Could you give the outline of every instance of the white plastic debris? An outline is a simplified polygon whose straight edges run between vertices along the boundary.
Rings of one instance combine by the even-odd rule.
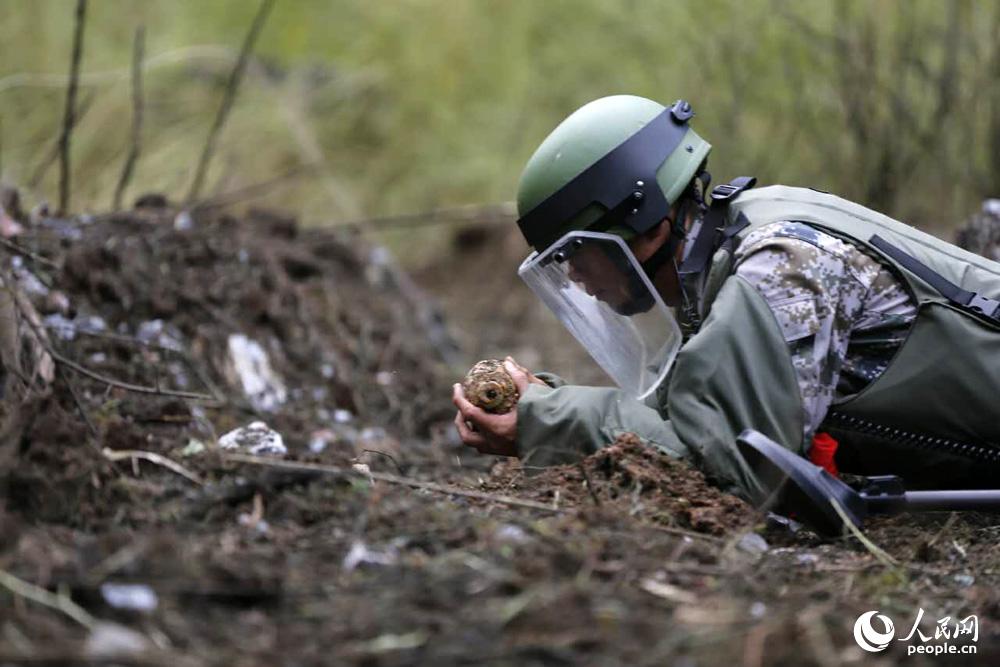
[[[108,330],[107,324],[105,320],[99,316],[94,315],[92,316],[78,316],[74,322],[77,330],[85,333],[89,333],[93,334],[102,333]]]
[[[354,420],[354,416],[349,410],[343,409],[336,409],[333,414],[333,419],[336,423],[341,424],[345,424],[350,422]]]
[[[392,258],[390,251],[386,247],[380,246],[375,246],[369,254],[368,261],[365,268],[365,275],[367,282],[372,285],[377,286],[384,286],[390,279],[390,265]]]
[[[983,201],[982,208],[982,212],[991,215],[1000,217],[1000,199],[992,198]]]
[[[668,601],[680,604],[693,604],[697,601],[697,597],[693,594],[677,586],[651,578],[646,578],[640,582],[639,587],[646,592]]]
[[[396,563],[397,559],[397,552],[394,547],[384,551],[376,551],[370,550],[362,541],[354,541],[341,566],[347,571],[351,571],[363,564],[380,565],[391,565]]]
[[[495,537],[498,541],[518,544],[526,542],[530,539],[527,534],[520,526],[513,524],[503,524],[495,531]]]
[[[309,448],[312,453],[318,454],[324,451],[336,438],[335,433],[330,429],[321,429],[311,433],[309,444]]]
[[[381,386],[388,386],[392,385],[394,377],[394,373],[389,371],[380,371],[376,373],[375,378],[375,382]]]
[[[230,450],[242,450],[252,455],[259,456],[263,455],[280,456],[287,454],[287,449],[280,434],[267,426],[266,422],[256,421],[227,433],[218,439],[218,445],[221,449]]]
[[[283,382],[271,366],[268,355],[259,343],[242,334],[231,334],[228,340],[230,360],[245,394],[255,409],[268,412],[273,411],[285,402],[288,394]]]
[[[175,351],[183,350],[182,337],[179,330],[171,324],[165,322],[161,319],[156,319],[141,323],[136,333],[136,337],[145,344],[154,344],[167,349]]]
[[[975,578],[971,575],[966,573],[962,573],[954,575],[954,580],[959,586],[966,587],[971,586],[975,582]]]
[[[73,321],[58,313],[46,316],[43,320],[45,327],[57,337],[66,341],[70,341],[74,339],[76,335],[76,327]]]
[[[254,531],[261,535],[265,535],[269,533],[270,527],[268,522],[264,519],[256,517],[249,513],[240,513],[237,518],[237,522],[241,525]]]
[[[59,313],[54,313],[43,318],[44,326],[62,340],[73,340],[78,332],[94,334],[105,333],[108,329],[106,321],[98,315],[86,316],[81,315],[72,320]]]
[[[146,585],[140,584],[125,584],[108,582],[100,585],[100,591],[106,603],[111,607],[122,610],[144,612],[150,612],[156,609],[159,601],[157,595],[153,589]]]
[[[150,646],[150,642],[143,634],[116,623],[102,622],[94,626],[87,639],[84,649],[85,654],[92,659],[109,659],[129,657],[144,653]]]
[[[24,261],[21,256],[15,255],[11,261],[14,276],[16,279],[19,287],[29,296],[44,297],[48,295],[50,290],[41,280],[24,265]]]
[[[196,456],[204,452],[206,448],[205,444],[201,441],[197,439],[191,438],[185,447],[181,450],[180,455],[184,457]]]
[[[387,433],[383,427],[371,426],[370,427],[366,427],[361,430],[359,437],[363,445],[368,445],[380,443],[388,438]]]
[[[350,467],[355,471],[368,477],[370,483],[374,484],[374,479],[371,472],[370,468],[367,464],[363,463],[355,463]]]
[[[192,229],[194,226],[194,221],[191,214],[188,210],[184,210],[176,215],[173,224],[174,229],[178,231],[186,231]]]
[[[804,553],[796,555],[795,560],[796,564],[803,565],[811,565],[816,563],[819,561],[819,557],[815,554],[809,553]]]

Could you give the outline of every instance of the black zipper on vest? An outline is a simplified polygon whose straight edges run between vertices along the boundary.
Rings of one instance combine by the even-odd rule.
[[[877,437],[902,445],[930,451],[935,451],[995,465],[1000,463],[1000,448],[991,447],[920,434],[880,424],[858,417],[831,411],[827,414],[824,424],[863,434]]]

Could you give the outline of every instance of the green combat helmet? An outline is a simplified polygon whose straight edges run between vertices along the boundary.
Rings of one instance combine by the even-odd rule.
[[[588,230],[614,233],[627,240],[650,229],[663,220],[702,167],[712,146],[687,125],[694,112],[688,102],[680,100],[668,108],[649,99],[628,95],[617,95],[598,99],[583,106],[563,121],[542,143],[529,160],[519,180],[517,199],[519,226],[529,245],[541,252],[569,231]]]

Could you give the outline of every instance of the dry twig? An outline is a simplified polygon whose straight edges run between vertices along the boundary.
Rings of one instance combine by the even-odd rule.
[[[75,603],[66,595],[62,593],[53,593],[45,589],[25,581],[3,570],[0,570],[0,585],[17,595],[47,607],[60,611],[87,629],[92,629],[96,624],[96,619],[84,609]]]
[[[330,465],[275,460],[240,454],[224,454],[222,458],[228,461],[300,471],[311,471],[344,477],[360,477],[388,483],[402,485],[433,492],[482,500],[513,506],[539,510],[559,514],[563,511],[544,503],[470,490],[383,473],[372,472],[360,473],[354,470]]]
[[[878,561],[884,565],[895,568],[898,567],[897,561],[885,551],[873,543],[850,519],[842,507],[834,498],[830,498],[830,502],[836,512],[846,527]]]
[[[133,459],[141,459],[168,469],[200,486],[205,484],[197,475],[178,463],[169,458],[156,453],[140,450],[113,450],[109,448],[104,448],[101,453],[108,459],[112,461],[117,461]]]
[[[73,385],[66,373],[57,367],[56,376],[64,382],[77,409],[91,434],[95,439],[99,438],[99,432],[88,414]],[[97,447],[96,442],[93,446]]]
[[[59,159],[61,154],[62,138],[61,133],[52,144],[26,182],[27,190],[34,190],[39,184],[51,168]],[[75,128],[89,111],[96,96],[94,91],[89,91],[74,111],[71,127]]]
[[[401,485],[437,493],[481,500],[516,507],[538,510],[554,514],[566,514],[569,510],[564,508],[529,500],[514,497],[464,489],[446,485],[416,480],[401,476],[375,472],[361,473],[355,470],[329,465],[267,459],[248,455],[234,454],[222,454],[223,460],[294,471],[328,474],[340,477],[372,479],[392,484]],[[714,542],[720,541],[718,537],[672,527],[653,524],[651,528],[660,532]]]
[[[132,127],[130,148],[115,190],[112,207],[115,211],[120,210],[124,192],[130,181],[141,150],[141,144],[143,112],[142,67],[144,56],[145,31],[143,26],[139,26],[136,30],[134,39],[132,73]]]
[[[194,178],[186,200],[190,204],[199,197],[204,181],[209,163],[214,153],[217,140],[233,105],[240,82],[246,69],[250,53],[259,34],[276,0],[262,0],[241,49],[239,57],[230,75],[222,102],[209,133],[196,169]]]
[[[75,109],[79,78],[79,72],[83,48],[83,32],[86,14],[87,0],[77,0],[75,16],[75,23],[69,82],[67,92],[62,131],[60,142],[60,187],[59,210],[62,215],[69,209],[71,189],[70,176],[70,142],[76,116]]]
[[[0,244],[12,252],[27,257],[33,261],[58,270],[59,266],[56,262],[37,254],[27,249],[8,239],[0,237]]]
[[[46,346],[48,352],[56,363],[63,365],[72,370],[109,386],[118,388],[135,393],[174,397],[183,399],[203,401],[215,401],[214,397],[206,394],[138,385],[117,380],[103,375],[85,367],[61,355],[50,346]]]
[[[190,210],[195,211],[203,211],[216,208],[222,208],[263,196],[274,189],[302,177],[315,175],[316,171],[314,165],[301,164],[291,168],[285,172],[266,180],[240,187],[230,191],[221,193],[190,204]]]
[[[577,464],[586,488],[595,505],[595,506],[601,507],[601,502],[594,489],[591,483],[590,478],[582,461]]]

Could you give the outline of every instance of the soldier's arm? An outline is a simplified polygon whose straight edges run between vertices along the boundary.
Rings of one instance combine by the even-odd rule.
[[[624,433],[634,433],[647,444],[677,457],[688,457],[688,451],[659,410],[628,397],[622,391],[613,388],[581,386],[563,384],[555,388],[531,385],[518,403],[518,453],[529,465],[551,465],[571,462],[608,444]]]
[[[754,428],[796,452],[801,451],[802,411],[796,379],[782,334],[766,302],[745,280],[734,276],[725,282],[701,330],[681,350],[671,377],[665,405],[654,408],[627,398],[616,389],[569,386],[552,389],[530,386],[518,404],[518,445],[521,456],[539,464],[564,462],[608,444],[620,433],[632,432],[669,454],[692,459],[727,489],[752,500],[761,497],[764,490],[737,452],[735,439],[743,429]]]

